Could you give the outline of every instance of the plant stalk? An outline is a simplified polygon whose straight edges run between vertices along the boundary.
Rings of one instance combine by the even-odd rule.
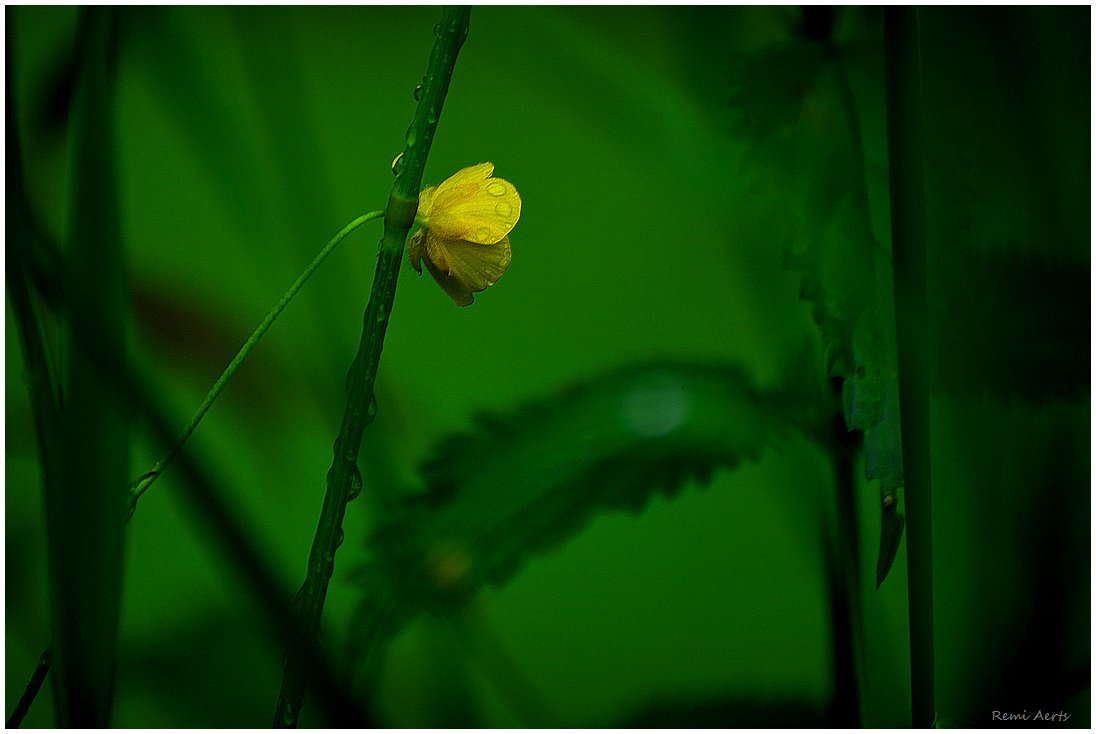
[[[306,637],[302,645],[292,645],[287,653],[282,685],[274,717],[274,727],[296,727],[318,646],[320,622],[327,589],[333,572],[335,552],[342,540],[342,525],[347,503],[361,490],[361,477],[356,463],[364,430],[375,418],[374,386],[385,334],[394,301],[395,291],[406,239],[414,222],[424,168],[458,55],[467,33],[470,13],[469,7],[446,7],[438,25],[419,104],[406,135],[406,146],[394,165],[396,176],[385,213],[384,228],[372,290],[364,314],[361,341],[347,376],[347,396],[342,423],[334,445],[334,459],[327,475],[327,488],[308,563],[306,577],[295,602]]]
[[[888,136],[895,307],[903,464],[905,477],[910,619],[912,719],[913,727],[930,728],[935,720],[934,673],[934,627],[930,423],[930,343],[928,329],[928,286],[924,212],[923,147],[921,90],[922,86],[919,35],[919,10],[915,7],[897,7],[885,9],[885,30]]]
[[[68,241],[62,278],[72,306],[66,311],[64,397],[61,413],[61,482],[46,486],[53,676],[58,727],[104,727],[109,726],[124,559],[124,522],[129,464],[129,411],[99,368],[94,352],[110,354],[121,364],[126,364],[126,322],[129,309],[125,256],[120,238],[113,138],[113,74],[115,39],[114,11],[108,8],[83,9],[76,36],[80,72],[73,97],[69,172]]]

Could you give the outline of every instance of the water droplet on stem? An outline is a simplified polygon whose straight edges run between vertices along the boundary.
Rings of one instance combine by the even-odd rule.
[[[356,499],[361,493],[363,489],[363,480],[359,469],[354,465],[350,479],[350,485],[347,496],[347,502]]]

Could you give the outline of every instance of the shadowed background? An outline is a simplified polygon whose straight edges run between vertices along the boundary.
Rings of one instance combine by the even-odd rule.
[[[443,436],[469,428],[471,416],[547,399],[609,370],[649,359],[735,363],[760,389],[813,384],[821,378],[823,345],[786,254],[791,240],[832,226],[794,183],[826,172],[802,170],[802,125],[823,137],[845,135],[840,116],[828,118],[814,28],[796,8],[475,8],[427,167],[425,183],[437,183],[464,166],[489,159],[523,196],[509,272],[468,309],[458,309],[430,279],[403,267],[377,382],[378,417],[362,444],[364,494],[351,505],[324,616],[328,647],[338,652],[361,594],[350,571],[363,562],[378,498],[422,487],[417,468]],[[963,725],[990,725],[991,710],[1066,709],[1080,727],[1089,722],[1088,17],[1082,9],[925,10],[926,171],[934,313],[933,470],[936,530],[937,709]],[[394,639],[377,677],[376,715],[387,726],[536,726],[550,718],[584,726],[806,726],[823,723],[834,687],[823,542],[833,502],[829,461],[817,445],[792,434],[750,461],[633,513],[605,512],[553,552],[536,556],[505,587],[483,591],[472,611],[505,660],[481,637],[466,645],[447,622],[422,617]],[[116,138],[122,234],[130,262],[134,361],[155,383],[181,426],[246,336],[324,242],[355,215],[383,207],[431,42],[435,8],[138,8],[118,13]],[[262,341],[191,439],[191,447],[291,588],[302,579],[381,230],[368,224],[340,247]],[[281,674],[281,647],[181,499],[186,490],[168,470],[128,526],[113,725],[151,727],[262,726],[269,720]],[[44,514],[23,362],[9,308],[6,344],[6,701],[9,712],[49,635]],[[62,240],[75,9],[14,7],[6,12],[29,204],[49,238]],[[904,550],[879,592],[870,583],[878,534],[878,491],[861,480],[858,494],[864,581],[862,723],[874,726],[909,725]],[[857,100],[875,233],[887,237],[882,18],[875,10],[840,9],[830,30]],[[539,700],[522,701],[498,682],[515,665]],[[25,723],[53,723],[48,684]],[[133,452],[135,478],[159,456],[141,439]]]

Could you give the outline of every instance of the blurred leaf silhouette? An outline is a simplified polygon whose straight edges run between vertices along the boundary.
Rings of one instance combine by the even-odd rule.
[[[442,439],[422,471],[427,490],[390,506],[390,515],[371,537],[374,560],[357,575],[365,587],[356,625],[358,656],[369,656],[379,643],[420,612],[449,613],[464,605],[485,583],[498,587],[508,582],[532,556],[547,551],[579,533],[597,513],[624,510],[640,513],[657,492],[673,498],[691,479],[706,485],[714,471],[756,458],[791,429],[813,430],[814,404],[792,389],[762,392],[754,388],[744,373],[734,367],[660,363],[621,369],[569,389],[553,398],[524,405],[506,416],[479,415],[475,431]]]

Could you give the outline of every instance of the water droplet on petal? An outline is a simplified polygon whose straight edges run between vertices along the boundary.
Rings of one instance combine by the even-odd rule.
[[[496,181],[488,184],[486,188],[487,193],[493,196],[501,196],[505,194],[508,188],[501,182]]]
[[[417,85],[413,91],[413,97],[416,101],[420,101],[422,97],[423,93],[423,85]]]
[[[476,241],[484,241],[488,240],[491,236],[491,230],[487,227],[482,227],[477,229],[475,235]]]
[[[512,205],[509,202],[501,201],[496,204],[495,209],[496,213],[504,217],[508,217],[512,213],[513,209]]]

